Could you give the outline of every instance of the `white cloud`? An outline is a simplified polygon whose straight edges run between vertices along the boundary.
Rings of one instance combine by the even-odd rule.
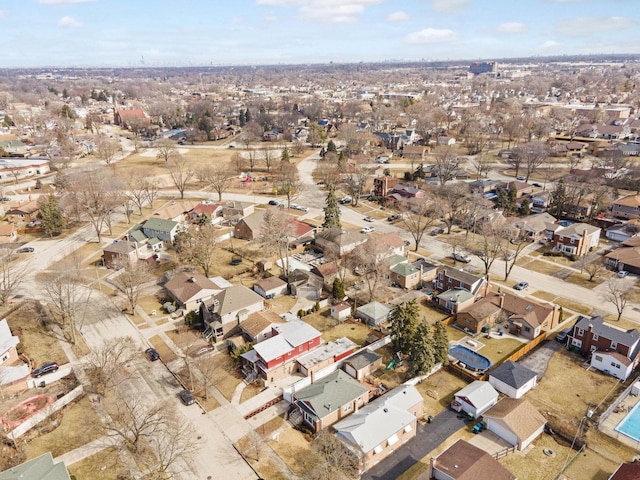
[[[64,16],[59,20],[57,25],[62,28],[78,28],[82,26],[83,24],[77,20],[69,16]]]
[[[429,28],[408,34],[405,38],[405,42],[412,44],[429,44],[450,42],[457,40],[458,34],[452,30],[446,29],[438,29]]]
[[[5,12],[1,10],[0,11],[0,19],[5,18],[6,16],[6,12]]]
[[[295,8],[299,17],[305,21],[333,23],[352,23],[357,21],[359,15],[363,13],[367,5],[378,4],[384,0],[256,0],[256,4],[260,6]]]
[[[405,21],[409,20],[409,16],[406,12],[402,11],[397,11],[392,13],[387,16],[387,20],[390,22],[398,22]]]
[[[278,20],[278,16],[272,13],[268,13],[263,16],[263,21],[266,22],[274,22]]]
[[[527,28],[525,24],[518,22],[507,22],[499,25],[497,30],[503,33],[518,33],[525,32]]]
[[[540,53],[555,53],[561,50],[562,44],[553,40],[546,40],[541,46],[536,49]]]
[[[437,12],[444,13],[455,13],[459,12],[465,8],[468,4],[468,0],[432,0],[432,9]]]
[[[56,5],[78,4],[86,3],[90,3],[95,1],[97,0],[36,0],[39,4]]]
[[[617,31],[629,29],[635,26],[635,21],[625,17],[615,16],[613,17],[581,17],[561,22],[556,23],[555,28],[556,33],[561,34],[578,36],[589,35],[598,32]]]

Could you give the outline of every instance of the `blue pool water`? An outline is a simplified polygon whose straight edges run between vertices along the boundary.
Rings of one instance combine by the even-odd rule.
[[[491,365],[490,360],[486,357],[462,345],[454,345],[449,350],[449,354],[463,363],[471,369],[479,371],[485,371],[489,369]]]
[[[615,430],[629,437],[637,442],[640,442],[640,411],[639,409],[640,403],[637,403],[631,411],[624,418],[618,425]]]

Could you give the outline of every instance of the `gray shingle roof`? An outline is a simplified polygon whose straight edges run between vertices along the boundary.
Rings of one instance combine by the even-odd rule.
[[[538,375],[528,368],[509,360],[501,365],[492,372],[490,376],[495,378],[512,387],[518,389],[525,385],[532,379]]]
[[[361,369],[376,362],[376,361],[382,357],[376,353],[368,349],[364,349],[359,352],[347,358],[344,362],[350,364],[357,370]]]
[[[593,329],[593,333],[617,343],[631,347],[637,342],[640,337],[640,333],[637,329],[632,329],[625,331],[606,324],[600,316],[591,317],[581,316],[575,325],[574,330],[576,329],[588,330],[589,326],[591,325]]]
[[[337,370],[331,374],[302,389],[295,393],[295,397],[299,405],[302,401],[304,404],[303,408],[319,418],[322,418],[348,404],[356,399],[368,391],[365,387],[341,370]]]

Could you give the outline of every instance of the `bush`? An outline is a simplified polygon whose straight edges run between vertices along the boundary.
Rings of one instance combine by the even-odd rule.
[[[314,305],[313,310],[315,312],[319,311],[320,309],[319,301],[318,303],[317,301]]]
[[[177,308],[176,307],[172,302],[167,302],[163,304],[163,308],[167,313],[171,313],[175,312]]]
[[[297,313],[300,318],[304,317],[306,312],[302,309],[299,309]]]

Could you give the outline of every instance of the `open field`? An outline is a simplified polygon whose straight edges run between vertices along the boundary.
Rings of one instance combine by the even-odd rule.
[[[113,448],[109,448],[100,451],[89,457],[68,467],[69,473],[79,479],[84,479],[95,478],[97,472],[100,472],[100,480],[118,480],[126,477],[129,473],[127,469],[122,466],[119,457],[117,450]]]

